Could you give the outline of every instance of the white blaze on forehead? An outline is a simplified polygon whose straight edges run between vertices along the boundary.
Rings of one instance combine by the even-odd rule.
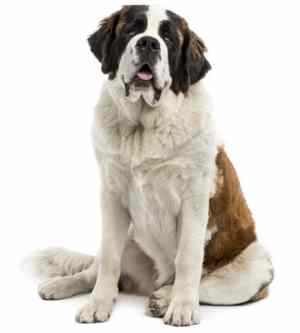
[[[149,8],[147,12],[146,11],[147,21],[147,28],[145,32],[143,33],[146,35],[152,35],[159,36],[159,28],[162,21],[167,20],[168,20],[168,17],[166,13],[166,10],[157,5],[152,5],[154,6],[149,6]]]

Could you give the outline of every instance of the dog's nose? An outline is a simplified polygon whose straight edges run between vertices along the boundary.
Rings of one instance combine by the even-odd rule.
[[[136,45],[138,49],[144,51],[159,52],[160,50],[160,44],[158,40],[154,38],[149,36],[144,36],[146,37],[143,37],[139,40],[138,41]]]

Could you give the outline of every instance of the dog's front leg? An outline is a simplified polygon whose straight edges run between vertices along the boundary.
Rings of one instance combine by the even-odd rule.
[[[208,191],[201,192],[201,194],[185,199],[182,206],[180,225],[180,233],[178,247],[175,262],[175,267],[176,273],[171,295],[171,301],[164,317],[165,323],[177,326],[185,326],[199,323],[199,287],[202,270],[202,265],[204,254],[205,235],[208,219],[209,195]]]
[[[109,319],[112,309],[113,303],[117,296],[118,292],[118,282],[120,275],[121,259],[125,243],[127,237],[130,220],[127,210],[122,206],[121,201],[118,197],[107,190],[104,190],[102,196],[102,204],[103,228],[102,232],[103,236],[102,241],[102,248],[98,259],[99,263],[98,274],[96,284],[87,304],[79,311],[76,318],[78,322],[90,323],[93,322],[102,322]]]

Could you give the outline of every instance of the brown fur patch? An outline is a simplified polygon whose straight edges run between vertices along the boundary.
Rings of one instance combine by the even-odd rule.
[[[202,54],[207,51],[207,49],[204,43],[194,32],[190,31],[191,45],[191,51],[192,57],[194,60],[200,57],[201,57]]]
[[[207,49],[204,43],[201,38],[198,37],[194,32],[190,30],[187,23],[185,19],[181,18],[179,26],[179,32],[184,36],[187,34],[189,34],[191,49],[191,53],[194,60],[200,57],[203,53],[207,51]]]
[[[126,22],[127,15],[130,7],[128,6],[123,6],[123,7],[120,12],[118,24],[116,28],[116,32],[119,33],[122,29],[124,26]]]
[[[180,19],[179,29],[183,35],[184,34],[189,31],[188,25],[185,19],[183,18]]]
[[[101,29],[107,33],[109,33],[113,31],[114,26],[114,22],[117,17],[118,17],[119,13],[120,12],[117,12],[113,14],[112,15],[101,20],[100,25]]]
[[[252,216],[242,192],[236,172],[224,149],[220,149],[216,159],[216,164],[218,169],[217,180],[217,189],[214,197],[210,200],[209,219],[208,228],[216,227],[217,231],[207,245],[205,251],[204,268],[210,272],[226,264],[231,261],[243,250],[256,239],[255,226]]]
[[[100,25],[104,31],[108,33],[113,32],[115,25],[117,34],[121,29],[125,23],[126,16],[128,12],[129,8],[129,6],[123,6],[122,9],[114,13],[108,17],[107,17],[102,20],[101,19]]]

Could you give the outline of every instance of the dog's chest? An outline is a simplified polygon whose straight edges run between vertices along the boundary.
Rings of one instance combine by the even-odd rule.
[[[183,181],[179,170],[169,164],[160,165],[144,169],[143,167],[133,170],[128,187],[128,194],[123,196],[123,200],[128,207],[132,219],[133,229],[135,234],[135,238],[143,247],[150,255],[153,246],[153,242],[157,244],[165,253],[168,253],[176,248],[176,238],[177,218],[179,214],[181,205],[181,194],[183,186]]]
[[[183,180],[180,170],[170,164],[166,163],[162,165],[156,165],[152,167],[142,167],[134,169],[131,174],[131,178],[129,183],[128,190],[127,204],[133,220],[134,225],[138,229],[150,229],[157,228],[159,232],[166,232],[170,231],[169,228],[173,228],[175,219],[179,212],[181,203],[181,194],[183,186]]]
[[[201,172],[203,161],[206,156],[206,146],[204,150],[200,134],[181,146],[182,142],[187,141],[190,134],[185,131],[183,126],[171,126],[163,131],[157,130],[146,131],[141,128],[132,128],[123,126],[110,131],[110,143],[115,142],[115,149],[102,145],[98,151],[103,171],[103,179],[109,189],[121,196],[123,204],[129,211],[136,230],[154,233],[159,236],[163,233],[169,233],[176,228],[176,220],[180,211],[183,195],[186,185],[190,178]]]
[[[155,127],[155,122],[143,121],[139,126],[126,119],[119,116],[115,109],[108,107],[103,109],[97,115],[95,125],[95,144],[97,156],[102,170],[103,185],[108,190],[114,192],[120,197],[125,208],[129,210],[135,232],[137,236],[157,243],[157,241],[169,248],[175,248],[177,222],[185,195],[193,195],[193,188],[197,189],[197,181],[203,174],[207,174],[212,160],[211,153],[214,142],[211,131],[205,125],[209,123],[206,118],[203,118],[201,113],[189,108],[185,108],[169,117]],[[148,116],[159,115],[159,110],[144,114]],[[150,122],[153,126],[147,127]]]

